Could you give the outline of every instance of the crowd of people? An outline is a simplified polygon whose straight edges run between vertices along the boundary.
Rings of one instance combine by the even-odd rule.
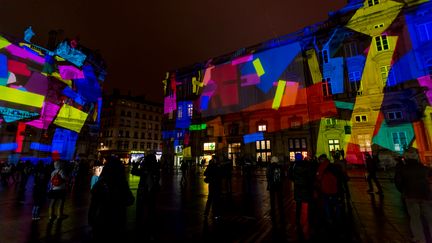
[[[300,153],[295,154],[295,161],[287,164],[282,157],[272,156],[267,164],[266,171],[267,189],[269,193],[270,214],[273,222],[285,220],[285,210],[284,197],[289,190],[284,186],[289,178],[293,186],[293,198],[295,202],[295,222],[299,240],[308,241],[319,227],[325,226],[337,228],[344,224],[344,214],[351,206],[351,195],[348,185],[349,178],[344,153],[339,150],[328,157],[324,154],[314,158],[305,157]],[[148,153],[137,166],[132,166],[132,174],[140,177],[136,197],[130,191],[124,164],[116,157],[108,157],[93,164],[90,182],[91,197],[88,218],[95,239],[111,240],[122,235],[126,225],[126,208],[136,203],[136,223],[149,231],[150,235],[154,226],[151,222],[156,218],[157,195],[160,190],[161,167],[154,153]],[[5,162],[0,163],[1,181],[3,187],[16,186],[20,195],[24,193],[30,176],[34,176],[33,185],[33,208],[31,217],[35,221],[40,220],[40,212],[45,202],[49,199],[48,216],[50,221],[67,219],[68,215],[64,214],[64,207],[68,192],[74,189],[76,179],[82,171],[87,178],[89,168],[82,169],[84,163],[57,160],[48,164],[41,161],[34,165],[29,161],[20,161],[16,164]],[[428,224],[429,228],[424,232],[421,227],[425,222],[432,223],[432,195],[429,185],[430,169],[419,162],[415,152],[407,151],[396,166],[394,182],[397,188],[401,193],[410,217],[410,223],[414,242],[426,242],[426,234],[432,231],[432,224]],[[226,156],[213,155],[206,167],[204,158],[198,165],[204,177],[204,182],[208,184],[208,197],[203,213],[206,221],[210,214],[216,222],[223,215],[221,203],[223,193],[232,194],[233,161]],[[379,160],[366,152],[365,157],[365,167],[368,188],[367,193],[383,196],[383,188],[377,177]],[[243,177],[243,186],[245,194],[252,193],[252,179],[256,168],[249,157],[238,158],[239,176]],[[185,159],[180,165],[181,177],[180,184],[181,188],[188,187],[193,164]]]

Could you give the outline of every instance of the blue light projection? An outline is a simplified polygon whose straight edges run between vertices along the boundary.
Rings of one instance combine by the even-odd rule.
[[[33,141],[30,145],[30,149],[44,152],[49,152],[53,149],[51,149],[51,145],[50,145],[34,142]]]
[[[0,151],[13,151],[17,149],[18,147],[17,143],[3,143],[1,144],[0,145]]]
[[[246,144],[258,141],[264,140],[264,136],[263,132],[258,132],[256,133],[248,134],[243,136],[244,142]]]
[[[78,133],[75,132],[70,130],[60,128],[56,128],[55,133],[53,137],[51,149],[51,151],[53,154],[56,150],[59,154],[61,159],[68,160],[74,159],[73,158],[73,157],[75,150],[75,145],[78,138]]]

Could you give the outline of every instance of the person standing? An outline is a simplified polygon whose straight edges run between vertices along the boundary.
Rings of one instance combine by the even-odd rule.
[[[51,174],[50,185],[50,189],[48,195],[50,199],[49,214],[49,220],[60,219],[64,219],[68,217],[68,215],[65,215],[63,211],[64,210],[64,206],[66,195],[66,183],[67,179],[64,170],[64,161],[54,161],[54,169]],[[58,211],[56,216],[55,211]],[[57,207],[57,202],[59,204]]]
[[[309,207],[313,197],[314,172],[307,160],[303,160],[302,154],[296,152],[295,157],[295,161],[292,170],[292,175],[291,177],[294,183],[294,199],[296,202],[296,220],[297,232],[299,236],[300,240],[306,240],[310,237],[309,226]]]
[[[221,192],[221,184],[222,179],[221,170],[217,156],[213,156],[209,162],[208,166],[204,172],[205,179],[204,180],[208,185],[208,196],[204,212],[204,216],[207,220],[211,207],[212,209],[214,219],[218,219],[220,216],[219,207]]]
[[[137,220],[139,224],[146,222],[145,228],[149,230],[150,235],[154,230],[154,223],[156,219],[156,204],[157,194],[160,188],[160,168],[155,155],[153,151],[145,156],[143,163],[140,170],[140,180],[138,185],[137,198],[137,212]]]
[[[374,188],[372,182],[373,181],[378,190],[376,193],[380,195],[383,195],[383,190],[381,185],[377,178],[377,175],[376,175],[378,167],[377,162],[377,160],[373,158],[372,157],[369,153],[367,153],[365,154],[366,158],[365,160],[366,164],[367,176],[368,187],[369,187],[367,191],[369,193],[374,193]]]
[[[399,169],[395,171],[395,177],[394,179],[396,187],[401,193],[406,205],[407,210],[410,217],[410,226],[413,237],[412,241],[418,243],[425,243],[427,238],[426,233],[432,234],[432,195],[429,183],[429,179],[432,173],[430,168],[428,168],[419,162],[417,153],[411,147],[405,154],[405,165],[401,164]],[[428,230],[424,232],[423,222],[427,223]]]
[[[279,160],[276,156],[272,156],[271,161],[267,168],[266,174],[267,182],[267,189],[270,194],[270,207],[272,220],[275,221],[276,217],[276,199],[277,201],[277,206],[279,210],[280,216],[282,220],[284,219],[283,196],[282,191],[283,187],[282,180],[282,167],[278,164]]]
[[[91,200],[88,215],[89,224],[92,228],[94,237],[97,242],[123,242],[122,239],[125,233],[126,217],[126,208],[134,203],[135,199],[129,187],[126,177],[124,167],[120,159],[114,157],[110,157],[104,166],[98,180],[91,191]]]
[[[35,221],[40,219],[40,209],[45,201],[46,199],[46,193],[49,180],[50,176],[49,175],[49,168],[43,164],[43,161],[39,161],[35,168],[34,173],[33,201],[34,201],[32,212],[32,220],[36,220]]]

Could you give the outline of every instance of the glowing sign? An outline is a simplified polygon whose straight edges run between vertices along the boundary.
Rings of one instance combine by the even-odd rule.
[[[205,130],[207,128],[207,124],[203,123],[205,124],[196,124],[190,125],[189,129],[190,131],[194,131]]]

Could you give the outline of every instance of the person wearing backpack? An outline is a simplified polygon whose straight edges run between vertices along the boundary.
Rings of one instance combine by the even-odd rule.
[[[268,165],[266,173],[267,183],[267,190],[269,191],[270,195],[271,216],[273,222],[276,218],[276,207],[275,202],[277,198],[277,204],[280,214],[282,221],[284,217],[283,210],[283,203],[282,186],[283,188],[282,179],[282,168],[278,163],[278,159],[275,155],[271,159],[271,163]]]
[[[50,181],[50,189],[48,193],[48,197],[50,198],[49,213],[49,220],[61,219],[59,220],[64,219],[68,217],[68,215],[65,215],[63,211],[64,210],[64,206],[66,194],[66,175],[64,171],[64,165],[62,161],[54,161],[54,169],[51,174]],[[58,202],[60,204],[56,207]],[[54,212],[57,211],[57,214]]]

